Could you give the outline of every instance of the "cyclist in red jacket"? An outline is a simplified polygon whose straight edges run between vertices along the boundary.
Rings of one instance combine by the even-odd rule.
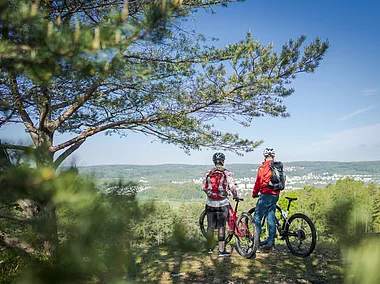
[[[274,250],[276,233],[275,216],[276,204],[279,198],[280,191],[273,190],[268,187],[272,174],[269,163],[274,162],[275,154],[273,148],[266,148],[263,153],[264,157],[264,161],[260,167],[259,167],[256,180],[252,194],[253,198],[259,197],[256,207],[255,211],[254,218],[259,237],[260,237],[262,228],[261,227],[261,222],[265,214],[266,215],[268,227],[269,234],[268,243],[260,247],[261,250]]]

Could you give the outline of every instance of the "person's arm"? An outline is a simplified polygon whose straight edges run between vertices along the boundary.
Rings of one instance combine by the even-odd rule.
[[[262,188],[265,188],[269,184],[271,175],[270,168],[269,164],[263,164],[258,170],[258,172],[254,188],[252,193],[252,197],[257,197]]]
[[[227,183],[228,187],[232,194],[235,199],[237,196],[237,189],[231,172],[226,170],[225,169],[225,173],[227,178]]]
[[[258,170],[258,171],[255,184],[253,189],[252,196],[253,197],[257,197],[260,191],[260,190],[263,186],[263,181],[264,171],[263,166],[260,166]]]
[[[202,189],[207,195],[208,188],[207,183],[207,179],[209,174],[209,170],[205,175],[202,182]]]

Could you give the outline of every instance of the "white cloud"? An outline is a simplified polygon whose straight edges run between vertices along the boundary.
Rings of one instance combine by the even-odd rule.
[[[328,139],[318,142],[318,144],[324,144],[328,145],[332,144],[341,145],[360,145],[358,144],[367,145],[380,143],[380,123],[376,124],[360,127],[348,129],[338,132],[327,135]]]
[[[349,129],[327,135],[327,139],[312,143],[308,148],[309,149],[307,153],[309,160],[319,160],[352,161],[359,161],[380,160],[380,123],[371,125]]]
[[[364,113],[376,107],[374,104],[373,106],[372,106],[365,108],[360,109],[354,112],[344,116],[339,119],[341,121],[343,121],[354,116]]]
[[[368,96],[375,95],[378,91],[378,89],[365,89],[367,90],[363,90],[362,93],[365,95],[363,96]]]

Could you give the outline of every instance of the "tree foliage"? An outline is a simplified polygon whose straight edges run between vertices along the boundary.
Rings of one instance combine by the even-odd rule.
[[[9,283],[81,283],[90,279],[94,282],[101,282],[122,278],[127,270],[126,265],[130,251],[130,244],[135,238],[135,233],[132,225],[139,221],[140,210],[134,197],[134,184],[123,184],[122,195],[116,190],[104,195],[97,189],[92,180],[85,177],[78,176],[75,170],[67,170],[55,175],[52,168],[43,170],[39,168],[35,170],[25,167],[15,167],[0,175],[1,200],[0,215],[0,223],[2,230],[0,234],[0,243],[3,248],[0,253],[4,263],[5,267],[0,276],[0,282]],[[32,200],[37,204],[48,204],[44,207],[32,206],[28,211],[21,207],[24,200]],[[51,247],[45,247],[51,245],[52,236],[55,237],[54,257],[50,256]],[[48,218],[44,215],[54,212],[54,218]],[[126,194],[126,186],[129,186],[130,194]],[[4,193],[4,188],[10,189],[8,193]],[[149,216],[150,212],[146,211],[144,215]],[[18,276],[18,281],[12,282]]]
[[[129,1],[34,1],[0,1],[0,9],[1,105],[0,127],[10,123],[23,123],[31,138],[39,161],[43,163],[53,162],[54,153],[56,167],[89,137],[100,132],[126,134],[130,131],[139,132],[156,137],[163,142],[177,145],[186,151],[206,147],[226,149],[241,154],[254,149],[260,142],[240,138],[237,133],[225,133],[214,126],[215,119],[232,119],[245,126],[249,126],[254,117],[268,115],[285,117],[289,115],[282,100],[294,92],[290,84],[297,74],[315,72],[328,47],[328,42],[317,39],[305,45],[306,36],[287,41],[279,52],[272,45],[264,46],[249,33],[243,40],[220,48],[210,45],[202,35],[185,30],[184,21],[200,8],[209,9],[216,5],[226,5],[235,0]],[[55,133],[72,133],[72,138],[64,142],[54,143]],[[7,148],[22,148],[26,145],[15,145],[7,144]]]
[[[378,215],[379,202],[378,197],[380,190],[379,186],[373,183],[366,185],[360,181],[356,181],[351,178],[347,178],[339,181],[334,185],[329,185],[324,188],[306,187],[304,189],[285,193],[286,196],[298,197],[298,199],[292,206],[291,212],[300,212],[304,213],[310,217],[317,227],[318,235],[321,240],[333,240],[342,242],[349,241],[354,242],[365,234],[380,233],[378,225],[379,220]],[[285,199],[280,200],[280,204],[285,207],[286,203]]]

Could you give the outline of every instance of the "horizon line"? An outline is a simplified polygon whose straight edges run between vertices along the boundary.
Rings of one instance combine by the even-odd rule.
[[[79,166],[75,165],[62,165],[62,167],[69,167],[73,166],[78,167],[90,167],[109,166],[156,166],[175,165],[196,166],[212,166],[212,164],[196,164],[172,163],[150,164],[132,164],[124,163],[122,164],[105,164],[83,165]],[[313,161],[297,161],[283,162],[284,164],[295,163],[338,163],[342,164],[355,163],[363,163],[380,162],[380,160],[360,161],[349,161],[345,162],[339,161],[326,161],[317,160]],[[226,166],[231,165],[257,165],[261,164],[261,162],[259,163],[230,163],[226,164]]]

